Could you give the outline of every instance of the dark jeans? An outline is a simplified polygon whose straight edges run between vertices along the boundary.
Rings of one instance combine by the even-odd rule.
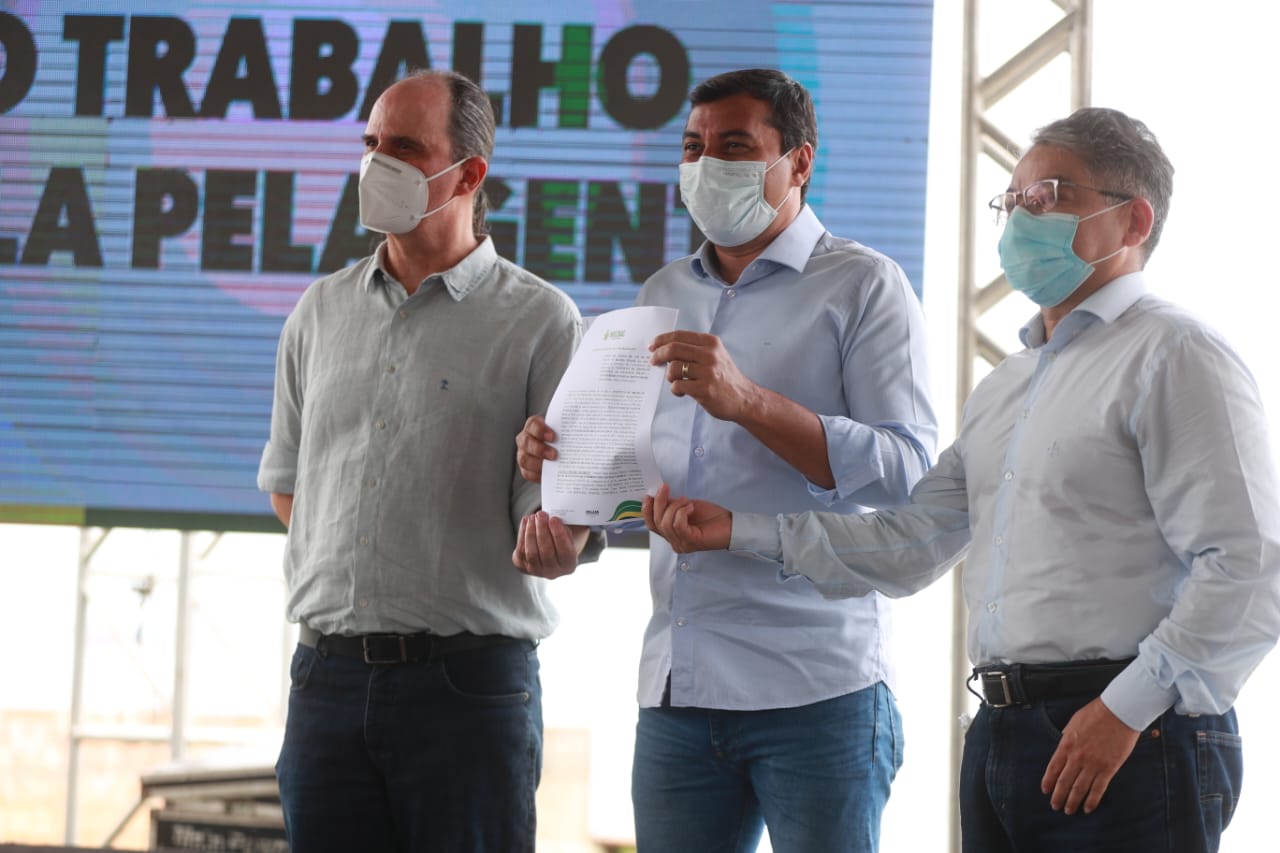
[[[1040,791],[1040,783],[1065,726],[1073,714],[1094,696],[1036,702],[1030,706],[1005,709],[981,708],[965,736],[959,792],[964,853],[1211,853],[1218,849],[1220,834],[1233,815],[1242,783],[1242,751],[1234,710],[1222,716],[1187,716],[1168,711],[1143,731],[1133,752],[1113,778],[1098,808],[1093,813],[1068,815],[1050,808],[1050,797]]]
[[[542,744],[541,694],[538,660],[533,642],[515,641],[501,646],[456,653],[435,662],[376,665],[298,645],[291,664],[292,685],[284,742],[276,770],[292,853],[410,851],[417,853],[521,853],[535,850],[535,790],[540,776]]]
[[[903,754],[901,720],[891,693],[882,682],[853,693],[797,708],[751,711],[731,711],[688,708],[641,708],[637,725],[632,790],[639,853],[745,853],[756,849],[766,822],[774,851],[784,853],[873,853],[878,847],[880,819]]]

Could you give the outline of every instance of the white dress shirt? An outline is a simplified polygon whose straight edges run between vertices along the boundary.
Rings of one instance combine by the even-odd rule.
[[[1048,342],[1039,316],[1021,330],[1026,349],[1009,356],[974,391],[966,405],[958,438],[914,489],[910,506],[866,516],[805,515],[768,517],[735,513],[731,547],[783,562],[783,572],[804,574],[827,596],[861,595],[873,587],[892,595],[910,595],[941,575],[967,551],[963,586],[969,613],[969,656],[975,665],[1138,657],[1103,693],[1102,700],[1126,725],[1139,730],[1172,705],[1180,713],[1224,713],[1280,632],[1280,500],[1264,415],[1253,379],[1226,341],[1190,314],[1147,293],[1141,273],[1113,280],[1061,320]]]

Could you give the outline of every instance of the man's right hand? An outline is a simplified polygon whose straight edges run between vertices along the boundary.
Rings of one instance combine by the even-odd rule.
[[[591,530],[588,526],[566,525],[561,518],[549,516],[545,511],[538,511],[522,518],[515,549],[512,555],[513,564],[524,574],[551,579],[574,573],[578,564],[578,558],[586,543]]]
[[[675,553],[687,553],[728,548],[732,529],[732,513],[723,507],[707,501],[695,500],[684,497],[671,498],[669,485],[662,484],[654,497],[644,496],[642,512],[647,527],[668,541]]]
[[[556,449],[549,444],[557,438],[554,432],[547,426],[545,420],[540,415],[533,415],[528,418],[522,430],[514,439],[517,448],[516,461],[522,475],[528,482],[537,483],[541,482],[541,473],[544,460],[554,460],[557,455]]]

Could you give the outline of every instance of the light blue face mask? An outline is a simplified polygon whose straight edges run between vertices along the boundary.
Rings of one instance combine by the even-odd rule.
[[[1123,245],[1114,252],[1091,262],[1084,261],[1074,252],[1073,243],[1079,223],[1129,203],[1128,199],[1083,217],[1072,214],[1048,212],[1035,216],[1022,207],[1016,207],[1010,215],[998,245],[1001,266],[1012,288],[1022,293],[1042,307],[1061,305],[1093,272],[1096,264],[1109,259],[1123,251]]]

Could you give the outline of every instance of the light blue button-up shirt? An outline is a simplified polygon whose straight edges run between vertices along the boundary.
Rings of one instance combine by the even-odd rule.
[[[871,586],[900,596],[922,588],[952,565],[968,544],[963,586],[969,613],[969,656],[976,665],[1138,657],[1103,693],[1102,700],[1126,725],[1139,730],[1171,706],[1181,713],[1224,713],[1280,632],[1280,495],[1260,397],[1248,371],[1224,339],[1188,313],[1147,293],[1142,273],[1113,280],[1061,320],[1048,342],[1039,316],[1021,330],[1026,349],[1008,357],[977,387],[966,404],[959,437],[915,488],[909,508],[852,519],[811,514],[785,518],[735,514],[731,546],[784,562],[784,571],[805,573],[828,595],[863,595]]]
[[[906,502],[911,486],[926,470],[936,442],[936,427],[928,395],[924,324],[920,305],[900,268],[888,258],[854,242],[830,236],[807,206],[731,287],[717,276],[706,246],[696,255],[670,264],[647,280],[637,304],[677,307],[679,328],[718,335],[738,367],[752,380],[807,407],[821,417],[836,488],[820,490],[740,426],[710,416],[690,398],[663,393],[653,423],[653,445],[660,472],[675,492],[760,512],[780,513],[822,508],[845,513]],[[651,583],[654,611],[644,637],[638,697],[642,707],[658,706],[669,671],[672,705],[741,710],[794,707],[848,693],[890,678],[888,602],[877,593],[839,601],[827,600],[803,577],[780,583],[778,572],[752,558],[725,552],[676,555],[664,540],[651,536]]]

